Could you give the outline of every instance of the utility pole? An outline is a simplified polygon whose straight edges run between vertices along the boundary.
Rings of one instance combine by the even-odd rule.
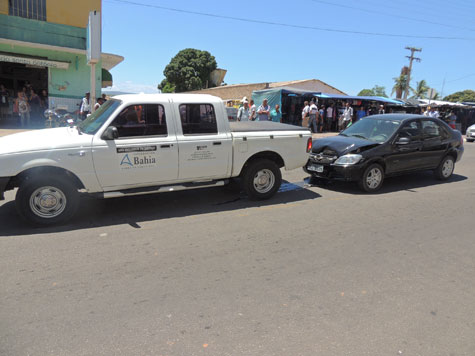
[[[411,56],[407,56],[405,57],[409,59],[409,66],[407,78],[406,87],[404,93],[403,99],[407,99],[408,94],[409,90],[411,73],[412,69],[412,64],[415,59],[418,63],[422,60],[419,58],[414,57],[414,53],[416,52],[420,52],[423,50],[420,48],[410,47],[406,47],[404,48],[411,51]]]

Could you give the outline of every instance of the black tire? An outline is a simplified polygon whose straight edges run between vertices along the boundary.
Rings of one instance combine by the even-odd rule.
[[[259,159],[252,162],[247,166],[242,174],[242,186],[244,191],[251,200],[261,200],[268,199],[274,195],[277,192],[281,185],[282,178],[280,169],[273,161],[266,159]]]
[[[469,142],[474,142],[474,139],[468,139],[467,137],[466,141]]]
[[[381,187],[383,183],[384,179],[384,168],[380,165],[375,163],[368,166],[363,173],[358,183],[361,189],[367,192],[372,193],[378,191]]]
[[[445,180],[449,179],[452,175],[454,170],[455,165],[455,161],[453,157],[449,155],[444,157],[439,165],[434,172],[435,175],[437,179],[441,180]]]
[[[41,225],[45,226],[58,224],[66,221],[72,217],[77,211],[79,204],[79,194],[77,188],[66,178],[62,176],[48,176],[44,177],[28,177],[21,183],[15,199],[17,211],[27,222],[33,225]]]

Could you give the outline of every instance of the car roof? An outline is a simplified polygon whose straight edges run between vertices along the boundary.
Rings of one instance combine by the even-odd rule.
[[[379,115],[374,115],[365,117],[366,120],[367,118],[374,119],[379,119],[395,121],[404,121],[412,119],[428,119],[429,117],[417,114],[381,114]]]

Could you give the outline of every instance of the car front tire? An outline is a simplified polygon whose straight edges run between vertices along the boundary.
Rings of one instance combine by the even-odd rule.
[[[18,213],[29,223],[33,225],[41,225],[45,226],[58,224],[66,221],[72,217],[77,211],[79,204],[79,194],[77,188],[69,181],[62,177],[46,176],[48,177],[30,177],[26,179],[21,183],[15,199]]]
[[[449,179],[452,175],[454,170],[455,165],[455,161],[453,157],[451,156],[446,156],[441,162],[438,167],[434,172],[437,179],[441,180],[445,180]]]
[[[361,189],[369,193],[377,192],[381,187],[383,183],[384,179],[384,171],[381,165],[375,163],[368,166],[363,173],[362,177],[359,181],[359,185]]]
[[[242,184],[244,192],[246,193],[251,200],[261,200],[268,199],[274,195],[278,190],[280,188],[282,179],[281,176],[281,172],[278,166],[273,161],[265,159],[260,159],[251,163],[246,168],[242,177]]]

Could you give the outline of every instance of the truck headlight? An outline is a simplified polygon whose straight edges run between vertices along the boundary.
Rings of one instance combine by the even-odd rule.
[[[357,154],[347,154],[338,158],[334,163],[336,165],[342,165],[340,166],[349,165],[353,165],[361,161],[363,157],[361,155]]]

